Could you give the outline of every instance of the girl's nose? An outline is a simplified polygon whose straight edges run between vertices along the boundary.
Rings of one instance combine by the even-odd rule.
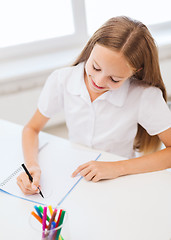
[[[105,81],[106,81],[104,76],[102,75],[98,75],[97,77],[96,75],[95,81],[96,85],[103,87],[105,83]]]

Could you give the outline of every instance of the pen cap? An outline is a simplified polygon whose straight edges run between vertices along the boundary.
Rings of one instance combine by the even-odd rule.
[[[29,216],[29,224],[31,229],[29,229],[33,232],[33,236],[37,239],[48,240],[54,239],[61,240],[69,240],[70,238],[70,233],[69,226],[68,215],[67,211],[64,210],[60,208],[57,208],[57,213],[55,218],[54,221],[51,222],[50,220],[52,216],[47,206],[46,226],[44,230],[43,229],[42,225],[43,221],[43,217],[38,219],[37,216],[38,215],[34,209],[33,210]],[[49,226],[49,222],[50,224],[50,229]],[[34,210],[34,214],[33,212]]]

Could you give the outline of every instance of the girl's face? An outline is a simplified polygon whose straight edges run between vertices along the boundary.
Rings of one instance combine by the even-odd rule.
[[[98,44],[96,44],[93,49],[85,65],[85,83],[92,99],[94,99],[99,96],[105,92],[109,90],[115,90],[115,89],[120,87],[129,77],[133,75],[133,70],[129,65],[125,58],[124,57],[121,52],[114,51],[108,48]]]

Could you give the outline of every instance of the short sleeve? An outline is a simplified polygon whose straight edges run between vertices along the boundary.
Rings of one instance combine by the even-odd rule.
[[[151,135],[156,135],[166,130],[171,127],[171,112],[169,108],[162,95],[162,91],[158,88],[154,87],[147,87],[149,88],[145,88],[141,97],[139,110],[138,123]]]
[[[41,113],[45,116],[49,118],[50,118],[63,109],[63,94],[62,87],[60,83],[60,77],[59,70],[57,70],[51,74],[46,81],[42,91],[39,98],[38,103],[38,108]]]

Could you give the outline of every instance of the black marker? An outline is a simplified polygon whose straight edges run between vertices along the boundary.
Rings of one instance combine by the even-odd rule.
[[[21,164],[21,165],[28,176],[30,181],[33,182],[33,178],[24,164]],[[39,189],[39,193],[44,199],[44,197],[39,187],[37,187]]]

